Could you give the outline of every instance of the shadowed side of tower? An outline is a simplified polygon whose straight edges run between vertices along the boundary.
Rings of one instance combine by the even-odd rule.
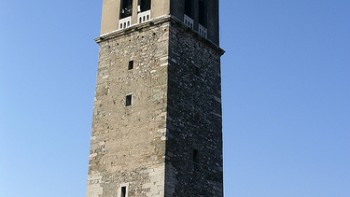
[[[222,145],[221,89],[220,70],[220,57],[223,53],[218,48],[182,26],[182,25],[172,21],[170,31],[169,60],[168,71],[168,91],[167,122],[166,163],[166,196],[223,196],[223,186]]]
[[[223,196],[222,161],[220,58],[223,52],[218,46],[218,1],[193,0],[190,4],[186,1],[164,0],[103,0],[101,36],[95,40],[100,46],[91,138],[87,197],[123,197],[146,196],[160,197],[167,196]]]

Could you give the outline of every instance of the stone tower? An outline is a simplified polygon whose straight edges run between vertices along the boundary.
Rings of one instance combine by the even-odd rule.
[[[222,125],[220,59],[223,51],[219,46],[218,0],[103,0],[101,35],[96,40],[100,47],[91,139],[87,193],[88,197],[223,197]]]

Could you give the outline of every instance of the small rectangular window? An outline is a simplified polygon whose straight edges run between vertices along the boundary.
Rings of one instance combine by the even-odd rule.
[[[193,149],[193,156],[192,154],[193,158],[193,160],[196,164],[197,163],[199,159],[198,158],[198,150],[197,149]]]
[[[194,67],[194,73],[196,76],[200,76],[200,71],[199,67],[195,66]]]
[[[129,70],[133,69],[134,63],[134,61],[129,61],[128,67],[128,71]]]
[[[122,186],[121,189],[121,197],[126,197],[126,186]]]
[[[125,105],[128,106],[130,106],[132,103],[132,95],[127,95],[126,97],[126,101]]]

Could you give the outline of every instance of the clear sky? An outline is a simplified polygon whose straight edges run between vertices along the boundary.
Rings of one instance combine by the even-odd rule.
[[[222,58],[224,157],[225,197],[350,197],[350,0],[221,0],[221,47],[227,51]],[[98,53],[98,46],[93,39],[99,36],[101,1],[63,0],[59,1],[37,0],[30,1],[16,0],[0,0],[0,197],[85,197],[93,101]]]

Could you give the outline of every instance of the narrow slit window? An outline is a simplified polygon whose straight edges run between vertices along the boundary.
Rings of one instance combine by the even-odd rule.
[[[204,0],[199,0],[199,22],[203,27],[207,28],[207,4],[206,2],[208,1]]]
[[[124,18],[128,17],[132,15],[132,0],[121,0],[121,4],[120,17],[121,19]]]
[[[192,154],[193,158],[193,162],[198,163],[198,159],[199,161],[198,156],[198,150],[197,149],[193,149],[193,156]]]
[[[129,70],[133,69],[134,65],[134,61],[129,61],[128,66],[128,70]]]
[[[132,104],[132,95],[131,94],[126,96],[126,101],[125,105],[127,106],[131,106]]]
[[[151,9],[151,0],[138,0],[138,12],[142,12],[147,11]]]
[[[196,76],[200,76],[200,71],[199,67],[195,66],[194,67],[194,73]]]
[[[126,197],[126,186],[122,186],[124,187],[121,187],[121,197]]]

